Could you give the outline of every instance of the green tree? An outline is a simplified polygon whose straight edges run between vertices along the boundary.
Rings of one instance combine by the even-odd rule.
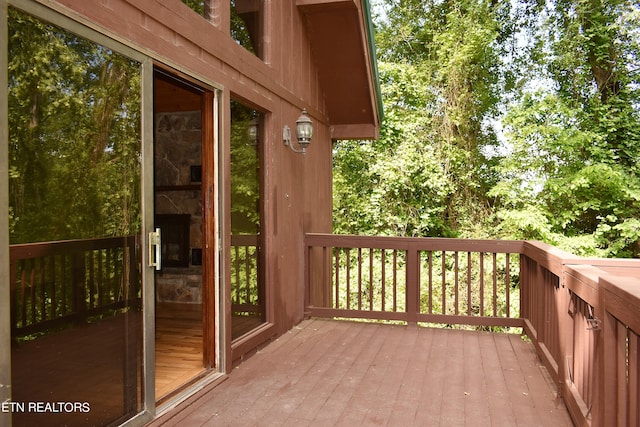
[[[487,235],[481,226],[488,217],[491,207],[486,194],[495,182],[491,154],[498,141],[489,122],[497,116],[502,95],[513,80],[511,71],[503,64],[502,41],[513,37],[513,25],[502,25],[510,16],[510,2],[388,0],[377,5],[387,12],[377,18],[376,44],[378,48],[380,75],[385,111],[380,140],[372,143],[341,142],[336,147],[336,228],[340,231],[365,226],[367,232],[420,236],[453,235],[470,236]],[[356,158],[362,156],[371,160],[365,165]]]
[[[638,56],[638,6],[629,1],[619,0],[603,2],[597,1],[570,0],[547,4],[547,19],[541,22],[537,46],[546,51],[548,55],[538,55],[541,70],[546,71],[546,89],[524,94],[520,100],[512,105],[505,119],[509,152],[497,169],[503,178],[491,193],[501,201],[497,214],[501,221],[499,228],[504,235],[540,238],[582,254],[608,256],[640,256],[640,178],[638,164],[640,157],[640,88]]]

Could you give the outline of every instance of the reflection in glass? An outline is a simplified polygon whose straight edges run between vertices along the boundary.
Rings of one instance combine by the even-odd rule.
[[[264,300],[264,283],[262,265],[260,258],[261,238],[261,208],[260,155],[262,114],[257,111],[232,100],[231,109],[231,255],[232,338],[234,339],[248,332],[265,321]]]
[[[10,258],[12,341],[12,395],[15,402],[72,403],[49,411],[26,411],[13,414],[13,425],[102,425],[120,422],[141,410],[141,350],[139,237],[141,229],[140,198],[141,122],[140,118],[141,80],[140,64],[97,44],[9,7],[8,73]]]
[[[263,58],[262,45],[263,41],[262,28],[262,24],[263,8],[261,0],[231,0],[231,20],[230,25],[232,38],[246,49],[260,58]]]

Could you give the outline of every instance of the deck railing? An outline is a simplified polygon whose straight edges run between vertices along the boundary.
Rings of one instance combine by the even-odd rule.
[[[258,274],[259,274],[258,262],[259,262],[258,250],[259,246],[259,236],[255,235],[231,235],[231,294],[232,312],[236,315],[256,315],[262,312],[260,301],[261,299]]]
[[[305,308],[307,316],[354,318],[484,326],[523,327],[523,333],[531,339],[558,388],[576,425],[640,425],[640,260],[612,260],[580,258],[539,242],[375,237],[310,234],[306,236]]]
[[[519,257],[523,243],[516,241],[499,241],[373,237],[310,234],[307,238],[307,308],[310,316],[333,317],[348,317],[413,322],[425,322],[490,326],[523,326],[519,314]]]
[[[103,314],[110,310],[118,310],[136,301],[140,288],[134,236],[122,237],[61,241],[10,245],[10,282],[12,335],[16,337],[41,332],[69,323],[83,322],[92,317]]]

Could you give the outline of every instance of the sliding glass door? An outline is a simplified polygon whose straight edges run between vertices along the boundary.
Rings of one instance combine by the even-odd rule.
[[[153,284],[153,275],[145,273],[146,258],[144,209],[143,182],[143,100],[144,60],[120,53],[108,45],[79,35],[66,28],[74,26],[61,19],[46,20],[19,8],[8,7],[8,173],[3,179],[8,179],[9,267],[11,345],[12,421],[14,426],[53,425],[105,425],[123,422],[141,412],[146,404],[143,392],[144,365],[143,336],[143,288]]]

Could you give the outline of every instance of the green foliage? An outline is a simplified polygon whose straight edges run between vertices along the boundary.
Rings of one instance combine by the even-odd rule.
[[[538,239],[584,255],[640,257],[640,202],[640,5],[629,0],[566,0],[554,1],[522,0],[517,2],[380,0],[374,4],[380,75],[385,111],[380,140],[372,142],[341,141],[336,144],[334,173],[335,179],[334,229],[338,232],[400,235]]]
[[[498,228],[504,233],[517,232],[539,238],[576,253],[588,255],[638,257],[640,253],[638,230],[640,176],[638,166],[640,158],[640,101],[638,63],[638,34],[638,6],[622,0],[603,2],[595,1],[570,0],[548,5],[548,20],[542,21],[538,35],[551,41],[544,47],[553,53],[542,63],[549,79],[555,83],[557,91],[550,87],[535,93],[524,93],[518,102],[513,103],[505,117],[506,138],[510,151],[496,169],[502,178],[489,194],[498,199],[496,214],[502,222]]]
[[[418,236],[436,236],[475,235],[487,216],[490,203],[485,192],[495,183],[495,174],[490,166],[492,161],[487,155],[497,144],[496,135],[487,124],[498,111],[498,101],[504,85],[511,79],[501,66],[500,56],[494,47],[497,41],[509,36],[510,30],[502,31],[496,20],[510,8],[508,2],[497,4],[470,1],[452,2],[389,1],[386,17],[379,22],[376,40],[380,55],[379,70],[385,108],[385,120],[382,126],[380,140],[371,143],[341,142],[335,146],[335,227],[336,231]]]

